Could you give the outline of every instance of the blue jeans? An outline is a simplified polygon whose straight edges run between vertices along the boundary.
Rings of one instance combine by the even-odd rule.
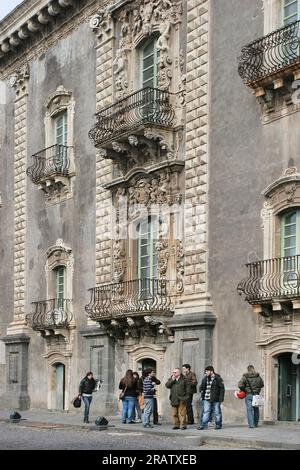
[[[149,424],[150,424],[150,418],[153,410],[153,406],[154,402],[153,398],[144,398],[144,408],[143,423],[144,425]]]
[[[209,422],[211,417],[211,413],[213,412],[215,416],[215,426],[218,427],[222,427],[222,417],[221,406],[220,402],[211,402],[207,400],[203,400],[202,402],[204,407],[203,412],[201,425],[203,428],[207,428]]]
[[[252,404],[252,400],[253,396],[252,394],[248,394],[245,398],[245,402],[247,415],[248,424],[250,428],[256,427],[258,426],[259,418],[259,407],[253,407]]]
[[[122,422],[126,424],[126,418],[130,422],[134,421],[135,417],[135,403],[136,397],[126,396],[122,399]]]
[[[91,405],[92,400],[92,396],[82,396],[82,400],[83,400],[85,406],[84,413],[84,421],[88,421],[89,417],[90,403]]]

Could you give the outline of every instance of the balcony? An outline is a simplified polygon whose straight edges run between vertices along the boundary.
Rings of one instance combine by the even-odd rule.
[[[300,20],[278,29],[264,37],[258,39],[243,47],[241,56],[239,58],[238,72],[245,83],[252,88],[256,88],[272,82],[275,79],[300,69],[299,32]]]
[[[28,315],[26,317],[27,324],[34,330],[39,331],[45,331],[61,329],[65,329],[69,327],[73,317],[71,310],[71,301],[67,299],[52,299],[43,301],[31,302],[34,307],[34,311]]]
[[[294,302],[300,298],[300,255],[295,256],[270,259],[247,264],[248,273],[248,277],[239,283],[237,289],[239,293],[245,295],[245,300],[251,304],[271,303],[282,302]]]
[[[63,145],[57,144],[46,148],[32,155],[33,163],[32,165],[28,167],[26,172],[33,183],[38,185],[39,189],[41,189],[51,198],[55,193],[55,197],[59,193],[68,193],[70,189],[69,178],[71,176],[70,171],[70,158],[73,148]]]
[[[300,109],[297,87],[300,76],[300,33],[299,29],[300,21],[296,21],[285,26],[243,47],[241,56],[239,58],[238,72],[246,85],[252,89],[262,109],[264,123],[283,117]]]
[[[165,315],[170,314],[172,309],[171,300],[168,294],[169,286],[169,282],[165,280],[153,279],[139,279],[120,283],[114,283],[98,286],[89,290],[91,294],[90,304],[86,305],[85,309],[91,319],[100,322],[107,320],[116,319],[123,317],[140,316],[155,314],[161,314]]]
[[[89,132],[89,137],[93,140],[96,147],[106,147],[107,144],[119,139],[123,136],[127,137],[132,134],[136,135],[141,134],[145,126],[154,125],[164,128],[168,128],[172,127],[175,114],[171,103],[172,99],[172,94],[166,91],[154,88],[146,87],[134,93],[97,113],[96,116],[97,121],[95,125]]]

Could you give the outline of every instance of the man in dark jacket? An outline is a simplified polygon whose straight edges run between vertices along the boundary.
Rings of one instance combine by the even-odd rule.
[[[89,423],[89,415],[90,405],[92,401],[92,392],[94,391],[96,383],[93,377],[93,374],[90,370],[86,375],[81,381],[79,385],[79,396],[81,396],[85,406],[84,413],[84,423]]]
[[[170,379],[166,382],[166,387],[170,389],[170,398],[172,409],[173,429],[179,429],[180,426],[182,430],[186,430],[186,402],[189,396],[190,392],[190,386],[188,380],[180,372],[180,368],[175,368]]]
[[[193,394],[197,392],[197,386],[198,382],[197,381],[196,375],[195,373],[191,371],[191,367],[190,364],[183,364],[182,368],[183,374],[186,377],[190,384],[190,393],[188,399],[186,403],[187,413],[187,424],[194,424],[193,405],[192,406],[193,398]]]
[[[201,397],[203,401],[203,412],[202,419],[200,422],[200,426],[196,429],[203,430],[207,429],[209,420],[211,415],[211,411],[213,411],[215,415],[215,429],[222,429],[222,419],[221,404],[224,400],[225,389],[223,380],[220,375],[216,374],[212,366],[205,367],[205,376],[202,381],[199,389]]]
[[[258,427],[259,417],[259,407],[257,406],[253,407],[252,404],[253,395],[259,395],[261,390],[264,386],[264,382],[260,376],[255,370],[254,365],[249,365],[247,368],[247,373],[244,374],[238,384],[238,387],[246,393],[246,397],[245,400],[248,424],[250,428]]]

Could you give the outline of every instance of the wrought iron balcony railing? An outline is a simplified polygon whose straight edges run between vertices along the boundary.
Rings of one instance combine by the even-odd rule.
[[[70,164],[70,147],[65,146],[63,145],[57,144],[50,147],[44,149],[37,153],[32,156],[34,162],[27,170],[27,174],[34,183],[39,183],[44,180],[50,177],[59,176],[67,176]]]
[[[37,330],[50,330],[62,328],[68,328],[72,320],[73,316],[70,308],[71,300],[65,299],[52,299],[43,301],[31,302],[34,307],[34,311],[25,317],[28,324],[32,329]]]
[[[90,303],[84,308],[92,320],[99,321],[131,315],[152,314],[150,313],[165,314],[170,313],[172,309],[171,300],[168,294],[168,281],[156,279],[140,279],[118,283],[114,283],[102,285],[89,289],[91,296]]]
[[[101,146],[105,143],[120,136],[124,133],[131,132],[146,124],[154,124],[167,127],[172,126],[175,114],[172,106],[171,99],[172,94],[166,91],[150,87],[146,87],[136,92],[108,107],[96,114],[96,124],[89,132],[89,137],[93,140],[96,147]]]
[[[299,29],[300,21],[296,21],[278,29],[264,37],[254,41],[242,48],[241,55],[239,59],[238,71],[240,76],[247,85],[251,85],[251,83],[263,79],[284,69],[300,62],[299,39]]]
[[[239,293],[245,295],[245,300],[252,304],[258,304],[275,299],[284,300],[294,299],[300,297],[300,255],[295,256],[270,259],[247,264],[248,272],[248,277],[239,283],[237,289]]]

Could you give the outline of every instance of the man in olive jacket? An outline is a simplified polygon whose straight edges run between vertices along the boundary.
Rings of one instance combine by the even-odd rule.
[[[189,396],[190,392],[190,386],[188,380],[180,372],[180,368],[174,368],[171,378],[166,382],[166,387],[170,389],[170,400],[172,408],[173,429],[177,429],[181,428],[182,430],[186,430],[186,402]]]
[[[253,407],[252,404],[253,395],[258,395],[264,386],[264,382],[260,376],[256,371],[253,365],[249,365],[247,368],[247,372],[243,374],[241,379],[238,384],[238,386],[241,390],[245,391],[246,395],[245,401],[247,417],[249,428],[258,427],[259,417],[259,407],[257,406]]]
[[[203,402],[204,408],[203,410],[202,421],[200,421],[200,426],[196,429],[203,430],[207,428],[211,413],[212,410],[215,415],[215,429],[222,429],[222,419],[221,404],[224,400],[225,389],[223,380],[220,375],[216,374],[212,366],[207,366],[205,369],[205,376],[202,381],[199,389]]]

